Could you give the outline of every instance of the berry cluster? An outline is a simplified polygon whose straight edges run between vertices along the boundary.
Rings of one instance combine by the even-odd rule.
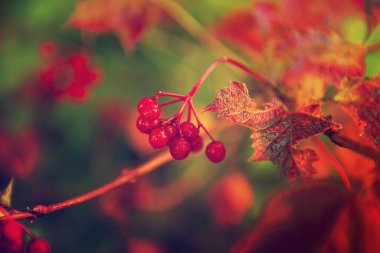
[[[210,161],[216,163],[221,162],[224,158],[226,153],[224,145],[219,141],[215,141],[205,127],[201,124],[190,97],[176,94],[159,92],[155,97],[150,98],[146,97],[139,101],[137,108],[140,115],[137,120],[136,125],[141,132],[149,135],[149,142],[152,147],[158,149],[167,146],[169,147],[170,153],[174,159],[179,160],[185,159],[191,152],[197,152],[201,150],[203,146],[203,139],[199,134],[202,128],[212,141],[206,148],[206,155]],[[178,102],[184,101],[183,105],[175,116],[169,119],[160,118],[161,114],[161,107]],[[176,99],[163,104],[158,104],[158,98],[162,96],[173,97]],[[187,121],[181,122],[182,114],[186,107],[188,105],[188,116]],[[197,123],[196,127],[191,121],[191,115],[194,115]]]
[[[20,253],[24,252],[29,253],[50,253],[51,251],[49,243],[43,238],[39,237],[35,237],[31,232],[18,222],[14,221],[9,221],[0,225],[0,252],[5,253]],[[32,238],[27,244],[25,252],[25,244],[24,233],[24,229]]]

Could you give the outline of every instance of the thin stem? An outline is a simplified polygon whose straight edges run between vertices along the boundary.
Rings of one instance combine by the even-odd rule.
[[[341,164],[335,157],[336,156],[332,155],[330,151],[325,145],[319,138],[315,138],[314,141],[314,142],[318,147],[323,154],[331,163],[333,165],[340,176],[347,189],[351,190],[352,188],[350,181],[346,172],[344,168]]]
[[[324,133],[330,138],[330,140],[333,142],[337,145],[351,150],[355,152],[371,159],[375,162],[378,168],[380,167],[380,152],[374,148],[372,146],[363,144],[352,139],[338,132],[328,131]]]
[[[180,98],[182,99],[178,99],[170,101],[160,104],[160,107],[162,107],[172,104],[180,102],[184,100],[185,99]]]
[[[214,141],[214,139],[210,132],[206,129],[199,119],[199,118],[196,111],[192,100],[189,103],[189,110],[190,108],[193,112],[195,118],[197,122],[199,128],[202,128],[208,137],[213,141]]]
[[[27,227],[23,224],[22,223],[18,223],[21,228],[33,239],[36,237],[34,233]]]
[[[273,92],[277,95],[279,95],[279,92],[275,86],[268,78],[253,70],[244,64],[238,61],[228,57],[224,57],[219,59],[218,59],[211,63],[201,75],[200,77],[192,89],[188,94],[191,98],[195,95],[198,90],[205,80],[214,69],[221,64],[226,63],[228,63],[246,72],[258,80],[269,86],[272,91]]]
[[[179,4],[174,0],[151,0],[151,2],[160,8],[170,16],[174,20],[185,30],[209,49],[214,55],[218,57],[226,54],[237,59],[241,58],[225,46],[214,36],[201,24],[185,9]]]
[[[191,122],[191,113],[192,111],[190,106],[188,106],[188,113],[187,118],[187,122]]]
[[[133,182],[138,178],[143,175],[148,173],[155,169],[172,160],[172,158],[169,152],[163,152],[144,164],[137,168],[133,170],[123,170],[123,173],[112,181],[100,187],[81,195],[64,201],[49,205],[38,205],[30,209],[29,212],[21,212],[17,211],[8,215],[0,217],[0,221],[4,221],[14,219],[34,218],[50,213],[69,207],[85,202],[100,196],[127,183]]]
[[[164,92],[161,91],[157,92],[157,93],[154,98],[157,99],[160,97],[164,96],[168,97],[172,97],[177,98],[184,100],[186,97],[186,96],[174,93]]]

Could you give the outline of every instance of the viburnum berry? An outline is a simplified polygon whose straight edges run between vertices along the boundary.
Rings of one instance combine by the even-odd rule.
[[[183,137],[189,141],[190,142],[196,141],[195,140],[199,134],[199,130],[193,123],[189,122],[184,122],[180,125]]]
[[[161,122],[160,119],[150,120],[145,118],[141,116],[139,116],[136,122],[136,126],[140,132],[147,134],[148,134],[155,128],[159,127]]]
[[[223,143],[219,141],[212,141],[206,148],[206,155],[211,162],[217,163],[221,162],[225,157],[226,153],[225,148]]]
[[[170,143],[170,152],[173,158],[177,160],[182,160],[186,158],[190,153],[191,149],[191,144],[186,139],[182,138],[175,138],[177,139],[173,139]]]
[[[28,243],[27,248],[27,253],[50,253],[51,251],[50,245],[46,239],[39,237],[41,238],[35,238]]]
[[[164,126],[164,130],[169,139],[173,139],[177,137],[178,137],[179,131],[178,132],[178,127],[176,125],[169,123]]]
[[[21,252],[24,246],[24,236],[22,228],[16,221],[8,221],[1,227],[0,240],[0,246],[1,252],[7,253],[7,252],[11,253],[12,252]]]
[[[203,146],[203,139],[202,137],[198,135],[198,136],[191,144],[191,151],[193,152],[197,152],[201,150]]]
[[[168,142],[169,139],[164,130],[163,127],[159,127],[152,130],[149,136],[149,141],[152,147],[157,149],[160,148],[164,147]]]
[[[161,109],[159,105],[156,100],[153,100],[155,99],[144,97],[146,98],[141,99],[139,102],[137,107],[139,112],[141,116],[147,119],[152,120],[158,119],[160,117]]]

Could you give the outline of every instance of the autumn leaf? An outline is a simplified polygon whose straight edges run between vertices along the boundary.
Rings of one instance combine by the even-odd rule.
[[[364,7],[368,22],[370,30],[373,30],[379,22],[380,20],[380,1],[378,0],[364,0]]]
[[[362,77],[365,72],[365,48],[363,45],[346,42],[338,35],[332,32],[322,32],[308,31],[310,32],[294,33],[284,38],[277,48],[277,49],[281,57],[290,57],[291,61],[300,69],[304,69],[318,72],[321,77],[328,81],[337,85],[343,76],[354,77]]]
[[[314,182],[287,189],[277,194],[270,199],[251,231],[236,243],[230,252],[237,253],[259,253],[263,252],[304,253],[316,252],[324,243],[328,238],[337,220],[345,207],[353,198],[353,194],[344,189],[332,184],[320,182]],[[337,252],[346,252],[344,251],[334,251]]]
[[[85,0],[81,1],[78,1],[73,12],[66,25],[69,27],[76,28],[86,32],[98,34],[111,33],[115,34],[120,40],[123,46],[129,49],[132,48],[141,37],[146,29],[157,22],[162,16],[162,12],[157,7],[146,0],[111,0],[107,1],[99,0]]]
[[[249,95],[245,84],[237,82],[231,82],[229,87],[218,91],[218,97],[213,100],[206,108],[207,111],[217,112],[219,118],[226,118],[237,124],[250,128],[253,132],[251,137],[253,141],[253,146],[255,152],[251,160],[256,161],[262,161],[269,160],[278,166],[281,174],[293,181],[296,177],[309,178],[316,172],[311,164],[318,159],[314,151],[310,149],[299,149],[295,146],[303,140],[333,128],[340,128],[340,126],[331,119],[323,116],[319,104],[311,104],[305,107],[304,111],[296,112],[290,112],[282,102],[274,98],[271,103],[266,103],[263,109],[258,108],[255,102]]]
[[[363,133],[370,138],[375,145],[380,149],[380,76],[376,76],[376,77],[365,80],[345,79],[341,81],[340,91],[335,98],[337,101],[342,102],[351,109],[351,113],[357,118],[359,126],[361,126]]]

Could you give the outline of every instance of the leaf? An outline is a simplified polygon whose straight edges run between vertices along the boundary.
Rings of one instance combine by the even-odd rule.
[[[364,7],[368,22],[370,30],[373,30],[379,22],[380,20],[380,1],[378,0],[364,0]]]
[[[259,24],[257,23],[257,19],[252,15],[251,11],[247,10],[238,10],[230,13],[224,17],[222,19],[213,29],[216,36],[220,38],[225,39],[241,47],[245,50],[252,51],[259,53],[263,50],[265,41],[262,32],[259,28]]]
[[[244,174],[237,172],[231,172],[221,177],[212,187],[210,190],[208,198],[212,213],[213,213],[214,219],[219,227],[224,228],[230,227],[241,222],[247,212],[252,206],[254,202],[254,193],[249,181]]]
[[[354,80],[346,79],[342,81],[341,85],[341,89],[335,98],[338,101],[345,103],[351,110],[351,111],[358,120],[359,126],[361,126],[363,133],[370,138],[375,145],[380,149],[380,76],[379,76],[366,80]]]
[[[0,204],[4,206],[11,206],[11,199],[12,193],[14,182],[13,177],[8,183],[4,190],[0,191]]]
[[[250,232],[235,244],[231,252],[235,253],[277,252],[288,253],[307,253],[314,252],[322,246],[324,242],[328,237],[334,225],[342,210],[349,201],[353,199],[353,195],[346,190],[332,184],[319,182],[314,182],[291,188],[281,192],[273,197],[266,206],[258,220]]]
[[[84,0],[82,1],[78,1],[72,14],[67,23],[67,27],[76,28],[86,32],[99,34],[104,33],[113,33],[119,38],[123,46],[129,49],[133,47],[143,34],[148,27],[158,22],[162,15],[161,11],[147,0],[110,0],[106,1],[100,0]]]
[[[310,178],[315,172],[312,163],[318,159],[314,151],[310,149],[297,149],[296,145],[303,140],[333,128],[340,128],[340,126],[331,119],[327,117],[323,117],[319,104],[311,104],[305,108],[303,112],[289,112],[285,105],[275,98],[271,103],[266,103],[263,109],[258,108],[254,100],[250,98],[245,84],[235,82],[231,82],[229,87],[218,91],[218,97],[213,100],[206,108],[207,111],[217,112],[219,118],[226,118],[237,124],[250,128],[253,132],[251,137],[253,141],[253,146],[255,152],[251,160],[256,161],[261,161],[270,160],[279,167],[280,173],[292,180],[298,176],[304,178]]]
[[[327,80],[327,82],[333,82],[337,85],[343,76],[354,77],[362,77],[365,72],[365,48],[363,45],[359,45],[344,41],[342,38],[335,33],[331,32],[322,32],[308,31],[310,32],[294,33],[290,36],[286,37],[278,46],[284,56],[290,56],[295,65],[302,69],[314,70]]]
[[[380,235],[380,213],[379,190],[379,181],[377,180],[373,186],[359,194],[357,194],[350,204],[344,208],[343,212],[340,214],[334,227],[331,231],[327,239],[319,253],[351,252],[371,253],[380,251],[380,243],[378,239]]]

